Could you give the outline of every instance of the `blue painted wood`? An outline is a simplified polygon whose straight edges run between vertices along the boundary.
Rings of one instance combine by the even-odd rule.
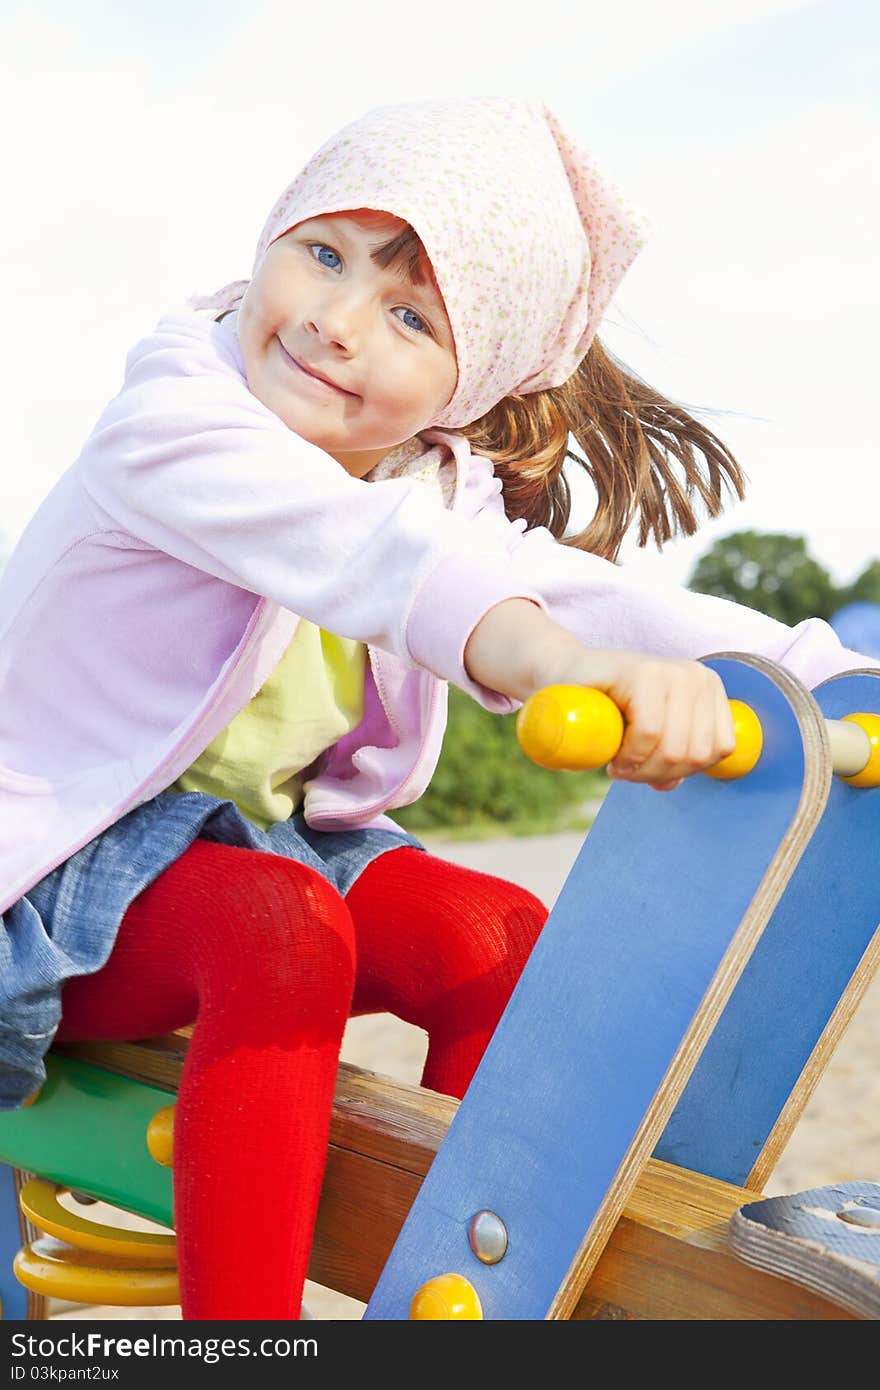
[[[799,810],[806,771],[802,734],[787,693],[796,684],[768,664],[716,658],[707,663],[719,671],[729,694],[755,707],[765,731],[765,755],[751,776],[734,784],[693,777],[669,795],[621,783],[611,788],[409,1213],[365,1312],[365,1319],[408,1319],[411,1296],[432,1275],[460,1272],[476,1287],[487,1319],[544,1319],[590,1233],[612,1209],[608,1193],[613,1182],[616,1216],[670,1113],[698,1051],[695,1018],[709,1028],[722,1009],[749,943],[740,934],[734,969],[730,942],[748,912],[752,939],[763,924],[751,906],[785,836],[802,845],[827,793],[827,776],[813,778],[815,805]],[[467,1228],[471,1215],[485,1207],[507,1223],[510,1247],[500,1264],[484,1267],[469,1250]],[[819,715],[805,691],[796,692],[814,736]]]
[[[824,814],[700,1059],[656,1149],[657,1157],[746,1187],[785,1105],[880,922],[880,789],[853,789],[834,777]],[[825,717],[837,719],[854,712],[880,713],[880,674],[847,674],[823,683],[813,693]]]
[[[0,1164],[0,1299],[2,1303],[2,1315],[4,1320],[25,1320],[27,1316],[28,1292],[13,1275],[12,1262],[23,1244],[19,1218],[18,1198],[14,1182],[14,1169],[6,1164]]]
[[[832,1300],[861,1319],[880,1320],[880,1226],[865,1225],[871,1218],[880,1219],[880,1183],[853,1181],[834,1184],[742,1205],[734,1214],[730,1222],[729,1243],[735,1254],[752,1266],[794,1281]],[[860,1225],[849,1222],[861,1215]]]

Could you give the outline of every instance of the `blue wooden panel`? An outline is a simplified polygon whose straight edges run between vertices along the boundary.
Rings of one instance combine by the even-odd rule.
[[[714,659],[729,694],[754,706],[765,730],[765,754],[752,776],[734,784],[693,777],[671,794],[619,783],[610,790],[407,1218],[366,1310],[365,1319],[407,1319],[412,1295],[429,1277],[446,1272],[463,1273],[476,1287],[487,1319],[541,1319],[546,1316],[615,1180],[618,1193],[628,1191],[676,1099],[676,1089],[660,1083],[675,1058],[679,1069],[678,1091],[699,1047],[685,1065],[681,1046],[701,1005],[710,1025],[723,1006],[724,990],[703,1001],[722,960],[728,969],[731,941],[796,814],[803,790],[805,765],[801,733],[788,699],[766,673],[738,660]],[[483,1266],[470,1251],[466,1232],[471,1215],[484,1207],[496,1211],[509,1228],[509,1251],[497,1266]],[[646,1139],[644,1121],[649,1108],[657,1118]],[[828,788],[821,780],[815,816]],[[619,1172],[624,1158],[630,1161],[625,1181]]]
[[[744,1186],[788,1099],[880,921],[880,789],[855,789],[834,778],[823,817],[756,949],[752,955],[656,1149],[656,1157]],[[848,674],[822,684],[813,694],[827,719],[855,712],[880,712],[880,675]]]
[[[14,1182],[14,1175],[12,1167],[0,1163],[0,1298],[2,1302],[2,1315],[4,1320],[25,1320],[27,1316],[28,1292],[14,1276],[11,1263],[23,1244],[18,1212],[18,1200]]]

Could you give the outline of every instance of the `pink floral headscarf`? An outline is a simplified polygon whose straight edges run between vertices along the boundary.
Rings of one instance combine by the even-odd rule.
[[[424,245],[446,306],[456,348],[459,376],[453,397],[433,425],[455,428],[472,423],[509,393],[527,394],[565,382],[583,359],[613,293],[645,241],[647,224],[600,174],[589,154],[576,145],[555,116],[541,103],[510,99],[466,99],[429,101],[376,108],[332,137],[311,159],[274,204],[258,241],[254,272],[271,242],[309,217],[363,207],[385,211],[409,223]],[[200,307],[229,308],[241,301],[247,282],[238,281],[206,299],[192,301]]]

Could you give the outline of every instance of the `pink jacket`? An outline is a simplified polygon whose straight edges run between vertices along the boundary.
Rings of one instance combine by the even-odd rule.
[[[838,671],[874,664],[841,647],[831,628],[816,619],[790,629],[751,610],[684,590],[657,591],[611,563],[560,544],[545,530],[507,521],[492,466],[455,437],[435,431],[428,440],[447,445],[456,458],[456,496],[448,509],[411,477],[369,482],[353,479],[327,455],[291,432],[248,391],[232,317],[220,322],[187,312],[166,317],[129,353],[123,387],[103,412],[79,457],[59,480],[28,525],[0,580],[0,912],[108,825],[170,785],[261,687],[303,617],[370,646],[365,714],[361,724],[320,760],[306,787],[305,814],[312,827],[329,830],[374,825],[396,828],[383,813],[418,799],[434,772],[445,728],[446,682],[451,680],[492,711],[510,712],[516,703],[471,681],[462,665],[466,639],[487,609],[507,597],[531,597],[587,644],[694,658],[722,649],[758,652],[782,662],[809,686]]]

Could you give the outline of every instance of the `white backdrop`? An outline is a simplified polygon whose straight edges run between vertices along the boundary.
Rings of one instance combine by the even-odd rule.
[[[5,305],[0,361],[3,390],[0,461],[0,533],[8,547],[78,448],[102,406],[118,387],[127,346],[188,294],[249,274],[254,244],[271,202],[304,160],[332,131],[374,104],[454,93],[534,95],[554,107],[654,226],[652,238],[624,282],[604,327],[605,342],[630,366],[675,400],[714,412],[705,419],[737,453],[750,478],[749,498],[689,540],[643,554],[627,542],[623,561],[680,584],[716,536],[745,527],[801,533],[838,582],[846,582],[880,554],[876,499],[880,472],[872,411],[876,374],[875,330],[880,313],[879,8],[870,0],[620,0],[616,5],[564,0],[445,0],[428,27],[424,9],[376,0],[310,6],[230,0],[19,4],[6,0],[0,24],[0,118],[4,132],[0,249]],[[578,492],[578,521],[587,520],[591,498],[588,487]]]

